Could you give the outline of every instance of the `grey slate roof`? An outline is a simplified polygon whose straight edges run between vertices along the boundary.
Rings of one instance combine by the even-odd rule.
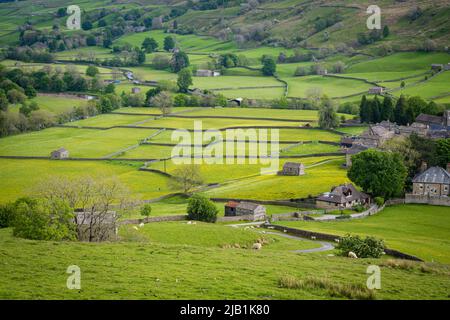
[[[248,202],[240,202],[237,207],[237,208],[241,208],[247,210],[255,210],[260,206],[262,205],[254,203]]]
[[[414,183],[429,183],[446,184],[450,184],[450,173],[448,172],[444,169],[440,167],[435,166],[430,168],[422,173],[419,174],[414,177],[413,182]]]
[[[286,162],[283,166],[283,168],[300,168],[304,166],[302,163],[292,162]]]
[[[443,121],[443,118],[438,116],[430,115],[421,113],[418,117],[417,115],[416,121],[422,123],[428,123],[437,124],[441,125]]]

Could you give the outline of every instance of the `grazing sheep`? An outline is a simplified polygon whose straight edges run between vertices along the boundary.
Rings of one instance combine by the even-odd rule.
[[[261,243],[254,243],[252,247],[252,249],[259,250],[263,247],[262,246]]]
[[[339,239],[335,239],[333,240],[337,243],[339,243]]]
[[[192,221],[188,221],[187,224],[192,224]]]
[[[139,226],[140,228],[144,227],[144,223],[140,223]]]
[[[315,236],[311,236],[311,240],[316,240],[316,237]]]
[[[287,232],[286,228],[285,230],[283,230],[284,233],[288,233]]]
[[[358,258],[356,254],[353,252],[351,250],[348,254],[348,257],[351,258],[357,259]]]

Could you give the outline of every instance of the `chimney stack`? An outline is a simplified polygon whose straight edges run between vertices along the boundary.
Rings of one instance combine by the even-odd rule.
[[[422,161],[420,168],[420,173],[421,173],[427,170],[427,163],[424,161]]]
[[[448,173],[449,172],[450,174],[450,163],[447,163],[446,169]]]

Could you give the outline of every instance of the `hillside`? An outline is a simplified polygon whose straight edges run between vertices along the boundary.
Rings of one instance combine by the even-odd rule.
[[[106,1],[78,1],[84,14],[95,14],[101,11],[104,21],[113,21],[119,12],[139,13],[135,20],[139,25],[147,17],[156,17],[163,16],[163,27],[171,29],[176,19],[178,32],[189,33],[193,32],[198,35],[209,35],[225,40],[232,40],[237,42],[239,46],[244,47],[262,45],[296,47],[300,46],[312,48],[329,47],[342,48],[350,46],[358,50],[361,46],[357,41],[358,33],[369,33],[366,27],[367,7],[373,3],[369,1],[344,1],[262,0],[238,1],[234,0],[224,1],[209,0],[199,1],[167,1],[151,0],[129,1],[118,0]],[[433,39],[441,50],[450,44],[449,36],[450,24],[448,17],[450,7],[448,1],[381,1],[376,4],[381,8],[382,26],[388,25],[391,32],[387,38],[362,47],[370,54],[376,46],[388,45],[398,50],[411,50],[422,48],[426,39]],[[0,13],[2,17],[0,44],[17,42],[18,33],[17,28],[27,21],[41,29],[50,28],[55,24],[64,25],[65,18],[55,18],[55,14],[58,9],[73,4],[69,1],[26,1],[12,3],[0,4]]]

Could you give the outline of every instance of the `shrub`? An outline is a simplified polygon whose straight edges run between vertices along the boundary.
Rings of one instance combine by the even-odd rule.
[[[364,211],[365,209],[365,207],[361,205],[358,205],[354,207],[354,210],[359,213]]]
[[[140,212],[141,215],[145,217],[149,217],[152,211],[152,208],[150,204],[144,204],[141,209]]]
[[[338,250],[340,251],[342,255],[347,256],[350,251],[354,252],[359,258],[379,258],[383,254],[385,246],[383,240],[372,237],[367,237],[363,239],[358,236],[347,235],[347,236],[341,238],[337,247]]]
[[[383,197],[375,197],[374,200],[375,202],[378,206],[382,206],[383,205],[385,201]]]
[[[40,199],[22,198],[15,202],[15,209],[16,215],[13,222],[14,227],[13,232],[14,236],[35,240],[50,240],[54,241],[69,240],[76,240],[75,224],[73,220],[73,211],[65,202],[59,201],[52,202],[51,204],[47,201]]]
[[[337,216],[336,215],[336,219],[350,219],[351,217],[351,215],[349,214],[342,214]]]
[[[217,218],[218,210],[212,201],[202,195],[196,194],[189,199],[187,210],[188,214],[188,219],[201,221],[208,222],[216,222]]]
[[[14,214],[14,204],[10,203],[9,204],[1,205],[0,208],[0,228],[4,228],[9,227],[12,225]]]

